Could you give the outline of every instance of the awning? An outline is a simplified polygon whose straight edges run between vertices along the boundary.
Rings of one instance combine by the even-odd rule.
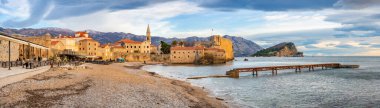
[[[13,37],[0,34],[0,39],[5,40],[6,40],[17,43],[21,44],[30,45],[32,47],[43,49],[48,49],[50,48],[40,45],[27,41],[17,38]]]

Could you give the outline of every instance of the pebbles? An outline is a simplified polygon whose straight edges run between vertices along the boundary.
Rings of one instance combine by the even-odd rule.
[[[29,78],[17,83],[12,84],[0,89],[0,107],[11,107],[133,107],[182,107],[223,107],[227,107],[220,100],[206,96],[208,95],[200,88],[190,86],[190,84],[185,82],[163,78],[139,69],[130,69],[124,67],[124,64],[99,65],[93,64],[86,64],[93,69],[85,69],[81,68],[77,69],[62,69],[54,70]],[[139,64],[127,64],[130,66],[139,66]]]

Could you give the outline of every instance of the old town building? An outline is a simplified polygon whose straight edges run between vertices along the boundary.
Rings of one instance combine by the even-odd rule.
[[[128,39],[122,39],[116,42],[111,46],[111,50],[113,53],[113,59],[122,58],[123,58],[127,61],[148,61],[150,60],[151,46],[151,34],[149,25],[148,25],[146,34],[146,38],[145,41],[141,42],[136,41]]]
[[[210,41],[212,42],[212,46],[210,47],[215,48],[224,49],[225,53],[226,53],[225,56],[227,61],[230,61],[234,59],[234,53],[233,44],[231,40],[226,38],[221,37],[223,36],[217,35],[213,35],[215,36],[212,36]]]
[[[49,48],[20,38],[15,36],[11,36],[4,34],[0,34],[0,52],[1,50],[0,57],[0,62],[10,61],[23,60],[38,60],[38,58],[41,58],[42,60],[46,60],[48,56],[47,56],[49,52]]]
[[[233,49],[232,42],[228,39],[222,37],[218,35],[215,35],[210,38],[210,41],[199,42],[195,42],[193,47],[176,46],[171,48],[170,57],[170,62],[173,63],[196,63],[203,64],[220,63],[224,63],[227,61],[233,60],[234,59],[233,54]]]

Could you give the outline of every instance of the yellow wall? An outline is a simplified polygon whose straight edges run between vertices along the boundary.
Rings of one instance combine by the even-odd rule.
[[[211,39],[211,40],[214,44],[213,47],[215,48],[219,48],[224,49],[226,54],[225,54],[227,62],[228,61],[232,60],[234,59],[234,55],[233,44],[231,40],[224,38],[218,35],[214,35]]]
[[[91,39],[87,39],[79,41],[79,45],[78,49],[80,54],[84,55],[93,56],[97,56],[101,55],[99,51],[98,53],[99,49],[99,42],[96,41]]]

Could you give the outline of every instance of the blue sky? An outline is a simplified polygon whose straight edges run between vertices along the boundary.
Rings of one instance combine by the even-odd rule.
[[[170,37],[207,36],[214,34],[240,36],[253,41],[264,47],[268,47],[281,42],[295,42],[299,50],[304,51],[306,55],[358,56],[380,56],[380,10],[380,0],[0,0],[0,23],[1,27],[10,28],[31,28],[54,27],[68,28],[74,30],[85,30],[89,29],[107,32],[123,32],[144,35],[147,24],[151,24],[152,34],[157,36]],[[214,29],[213,33],[210,29]]]

